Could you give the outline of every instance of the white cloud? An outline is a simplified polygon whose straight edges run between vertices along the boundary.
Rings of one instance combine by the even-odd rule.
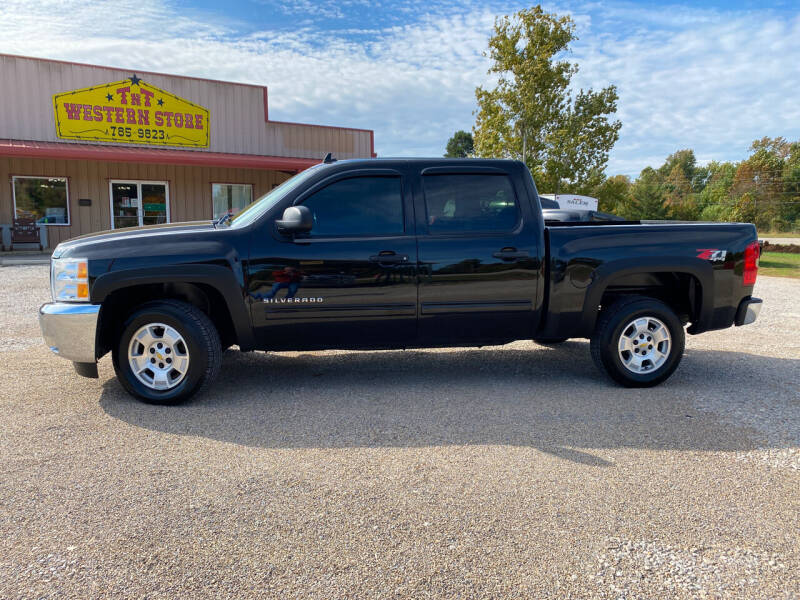
[[[303,0],[282,3],[283,8],[306,23],[295,31],[243,31],[242,24],[207,14],[187,14],[160,0],[102,2],[5,0],[0,7],[0,51],[269,85],[273,118],[370,128],[376,130],[376,149],[380,155],[439,155],[452,131],[472,126],[475,86],[486,83],[488,63],[482,55],[496,13],[513,12],[481,4],[413,2],[402,5],[416,20],[406,25],[353,27],[332,13],[329,21],[340,30],[322,30],[303,13],[335,10],[337,3],[323,3],[309,9]],[[715,159],[742,158],[752,140],[767,134],[800,138],[800,105],[796,102],[800,41],[800,16],[785,19],[775,13],[723,13],[677,6],[659,12],[621,3],[547,6],[560,13],[570,12],[578,24],[579,40],[572,56],[582,67],[575,83],[589,88],[615,83],[620,91],[619,115],[623,122],[622,136],[612,155],[608,171],[635,174],[648,164],[657,164],[678,148],[693,147],[698,155]],[[338,3],[345,8],[362,0]]]
[[[664,156],[680,148],[694,148],[697,154],[722,159],[744,158],[751,141],[764,135],[800,138],[800,106],[796,101],[798,67],[800,56],[800,17],[784,20],[777,17],[755,18],[749,14],[731,18],[701,20],[699,24],[680,31],[641,32],[627,37],[619,44],[605,39],[579,47],[575,55],[582,69],[579,79],[584,85],[602,85],[611,81],[619,87],[619,115],[623,123],[622,135],[614,154],[614,166],[624,163],[633,167],[637,158],[646,155]]]

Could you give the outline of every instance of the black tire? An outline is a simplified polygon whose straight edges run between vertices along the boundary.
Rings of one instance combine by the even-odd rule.
[[[570,338],[534,338],[534,342],[539,345],[548,346],[555,346],[560,344],[568,340]]]
[[[685,333],[679,318],[671,308],[659,300],[643,296],[632,296],[618,300],[602,311],[599,317],[595,331],[590,341],[591,355],[596,366],[613,380],[626,387],[652,387],[664,381],[677,369],[683,355],[685,343]],[[638,373],[628,369],[623,363],[618,346],[622,335],[632,321],[642,317],[650,317],[660,320],[668,330],[671,338],[666,358],[662,364],[650,371]]]
[[[219,335],[214,325],[207,315],[193,305],[178,300],[151,301],[143,305],[131,314],[126,321],[112,353],[115,371],[118,379],[124,388],[135,397],[147,403],[169,405],[182,403],[211,384],[219,373],[222,353]],[[156,390],[139,381],[131,369],[128,358],[128,350],[132,337],[137,331],[149,323],[161,323],[175,329],[184,339],[189,358],[189,365],[183,378],[175,387],[165,390]]]

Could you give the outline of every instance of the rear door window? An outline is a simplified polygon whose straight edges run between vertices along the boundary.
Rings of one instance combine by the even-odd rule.
[[[423,175],[423,182],[426,207],[426,216],[429,233],[494,232],[507,232],[513,230],[519,222],[519,205],[509,177],[504,174],[444,174],[444,175]]]

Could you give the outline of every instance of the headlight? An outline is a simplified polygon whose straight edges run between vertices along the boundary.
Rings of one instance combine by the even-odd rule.
[[[51,263],[51,292],[54,301],[72,301],[89,302],[88,275],[88,259],[53,259]]]

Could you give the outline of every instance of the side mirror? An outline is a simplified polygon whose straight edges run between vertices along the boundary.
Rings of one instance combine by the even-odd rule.
[[[310,210],[305,206],[299,205],[297,206],[291,206],[285,209],[281,218],[275,222],[280,231],[286,233],[305,233],[311,231],[313,224],[313,216]]]

